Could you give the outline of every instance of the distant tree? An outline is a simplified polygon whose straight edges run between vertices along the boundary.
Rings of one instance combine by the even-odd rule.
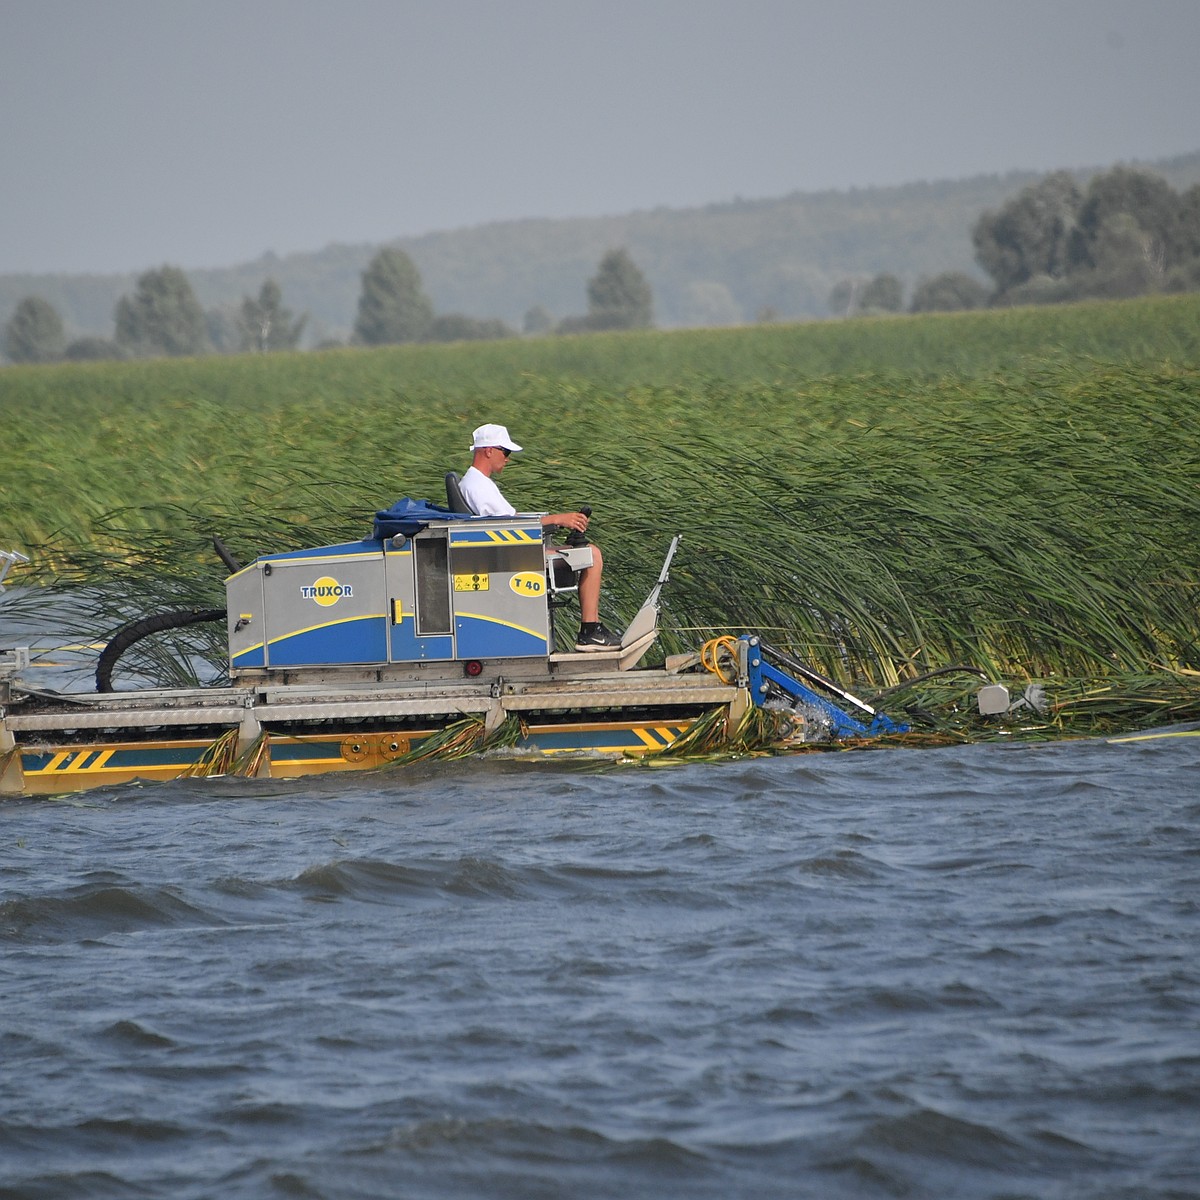
[[[1169,275],[1165,285],[1167,291],[1174,292],[1195,291],[1200,290],[1200,257],[1189,260],[1175,268]]]
[[[602,259],[596,274],[588,281],[587,290],[589,308],[587,320],[591,329],[624,329],[647,328],[653,326],[653,300],[650,286],[626,250],[619,249],[608,252]]]
[[[865,312],[900,312],[903,307],[903,285],[896,276],[888,273],[882,273],[875,276],[863,289],[859,298],[859,308]]]
[[[1179,199],[1178,234],[1178,247],[1179,261],[1185,263],[1195,259],[1200,259],[1200,183],[1183,192]]]
[[[116,306],[115,319],[115,340],[124,351],[139,357],[199,355],[209,350],[205,315],[183,271],[177,267],[165,266],[159,269],[147,271],[138,278],[134,295],[121,297]]]
[[[262,285],[257,300],[244,296],[238,319],[241,351],[265,352],[296,349],[307,321],[307,314],[295,320],[291,310],[283,306],[281,289],[274,279],[268,278]]]
[[[1066,298],[1092,297],[1126,298],[1162,289],[1166,275],[1166,262],[1162,243],[1142,227],[1134,215],[1126,211],[1106,214],[1088,240],[1086,264],[1076,267],[1067,278],[1072,287]]]
[[[44,363],[58,360],[63,356],[65,348],[65,334],[62,320],[54,306],[40,296],[30,296],[20,301],[5,328],[5,353],[12,363]]]
[[[462,314],[452,313],[434,317],[423,340],[431,342],[444,342],[501,339],[516,336],[515,331],[503,321],[499,319],[481,319],[469,317]]]
[[[1176,291],[1195,290],[1200,288],[1200,183],[1181,193],[1179,207],[1179,239],[1178,262],[1169,273],[1166,285],[1169,290]]]
[[[988,289],[973,277],[963,272],[950,271],[917,282],[908,310],[913,313],[941,311],[957,311],[981,308],[987,304]]]
[[[121,348],[115,341],[97,336],[85,336],[72,341],[67,345],[64,356],[68,361],[78,361],[76,362],[122,359],[125,355]]]
[[[525,334],[535,335],[550,332],[554,326],[554,319],[548,310],[540,304],[529,308],[525,314],[522,327]]]
[[[977,263],[995,280],[997,296],[1037,276],[1061,277],[1070,266],[1070,249],[1082,201],[1081,192],[1069,172],[1055,172],[1026,188],[996,211],[985,211],[975,224],[972,234]]]
[[[1145,256],[1158,265],[1159,273],[1180,261],[1180,198],[1163,177],[1149,172],[1119,166],[1092,178],[1081,206],[1070,246],[1072,269],[1103,267],[1103,255],[1107,252],[1111,262],[1113,228],[1120,227],[1128,231],[1128,222],[1114,222],[1115,218],[1127,217],[1146,235],[1134,253]]]
[[[354,331],[355,339],[362,344],[377,345],[420,341],[426,334],[434,316],[432,303],[423,291],[419,272],[409,256],[397,248],[389,247],[376,254],[362,275],[362,285]]]

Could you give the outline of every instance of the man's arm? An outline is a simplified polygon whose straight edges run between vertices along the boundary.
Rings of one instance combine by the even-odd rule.
[[[585,533],[589,523],[589,517],[580,512],[549,514],[542,516],[541,523],[542,528],[561,527]]]

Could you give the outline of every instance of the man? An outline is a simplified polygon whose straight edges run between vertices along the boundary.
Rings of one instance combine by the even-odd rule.
[[[504,425],[484,424],[473,431],[473,462],[459,482],[463,497],[477,516],[512,516],[516,511],[499,490],[494,478],[502,472],[511,453],[522,451],[522,447],[513,441]],[[603,562],[600,548],[592,543],[593,565],[580,571],[578,589],[581,612],[581,629],[574,648],[581,653],[617,649],[621,640],[603,626],[598,616]],[[548,514],[541,517],[542,529],[564,528],[582,533],[588,528],[589,517],[580,512]]]

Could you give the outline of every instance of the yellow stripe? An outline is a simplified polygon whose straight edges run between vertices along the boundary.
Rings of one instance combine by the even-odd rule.
[[[380,550],[342,554],[305,556],[293,558],[274,558],[267,560],[261,560],[271,562],[273,566],[294,565],[313,563],[341,563],[349,560],[378,559],[382,556]],[[256,563],[251,567],[260,564]]]
[[[689,726],[690,722],[670,726],[662,725],[650,727],[619,722],[604,722],[600,723],[575,723],[558,726],[539,726],[530,730],[531,736],[536,737],[543,733],[585,734],[603,732],[624,732],[630,739],[626,744],[614,745],[573,747],[569,746],[541,748],[538,752],[547,755],[555,755],[575,753],[582,749],[602,753],[623,753],[645,749],[661,751],[669,747]]]
[[[657,731],[653,731],[647,728],[639,727],[634,727],[631,731],[649,748],[658,749],[662,749],[666,743],[657,739],[654,735]]]
[[[39,769],[25,771],[31,775],[59,775],[81,773],[89,773],[103,768],[107,761],[114,752],[113,748],[99,750],[93,748],[76,748],[57,752],[45,766]]]
[[[341,757],[327,757],[306,759],[290,757],[285,759],[271,760],[271,771],[287,771],[294,768],[317,766],[336,769],[344,766],[349,769],[368,769],[378,763],[378,757],[369,753],[356,763]]]
[[[228,576],[226,582],[227,584],[247,573],[254,570],[259,564],[256,562],[248,565]]]
[[[1177,737],[1189,737],[1200,736],[1200,730],[1191,730],[1138,735],[1107,739],[1110,744],[1116,744]]]
[[[293,558],[277,558],[257,560],[226,578],[227,583],[239,578],[246,573],[259,569],[266,563],[299,565],[313,563],[344,562],[350,560],[375,559],[380,557],[380,551],[373,551],[323,556],[308,556]]]
[[[37,771],[29,772],[31,774],[50,774],[61,772],[63,762],[74,752],[72,751],[61,751],[54,755],[54,756],[46,766]]]
[[[69,766],[65,767],[63,773],[87,773],[104,770],[109,759],[115,751],[110,748],[101,751],[89,750],[77,752],[78,756]]]
[[[498,544],[541,544],[542,539],[523,530],[487,530],[481,531],[490,542]],[[451,547],[457,548],[482,545],[481,541],[474,537],[456,537],[452,536],[450,540]]]
[[[354,617],[348,617],[333,621],[321,623],[293,630],[286,634],[270,640],[269,644],[273,645],[305,633],[364,620],[381,620],[385,619],[385,614],[381,612],[365,614]]]
[[[94,752],[90,750],[80,750],[75,752],[75,757],[71,763],[63,768],[63,773],[76,773],[81,771],[85,768],[85,764],[91,761]]]

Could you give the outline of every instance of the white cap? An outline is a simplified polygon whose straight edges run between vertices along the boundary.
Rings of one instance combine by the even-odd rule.
[[[473,430],[473,438],[472,449],[478,449],[488,447],[498,447],[513,451],[519,451],[523,448],[513,441],[506,427],[498,424],[485,424]]]

